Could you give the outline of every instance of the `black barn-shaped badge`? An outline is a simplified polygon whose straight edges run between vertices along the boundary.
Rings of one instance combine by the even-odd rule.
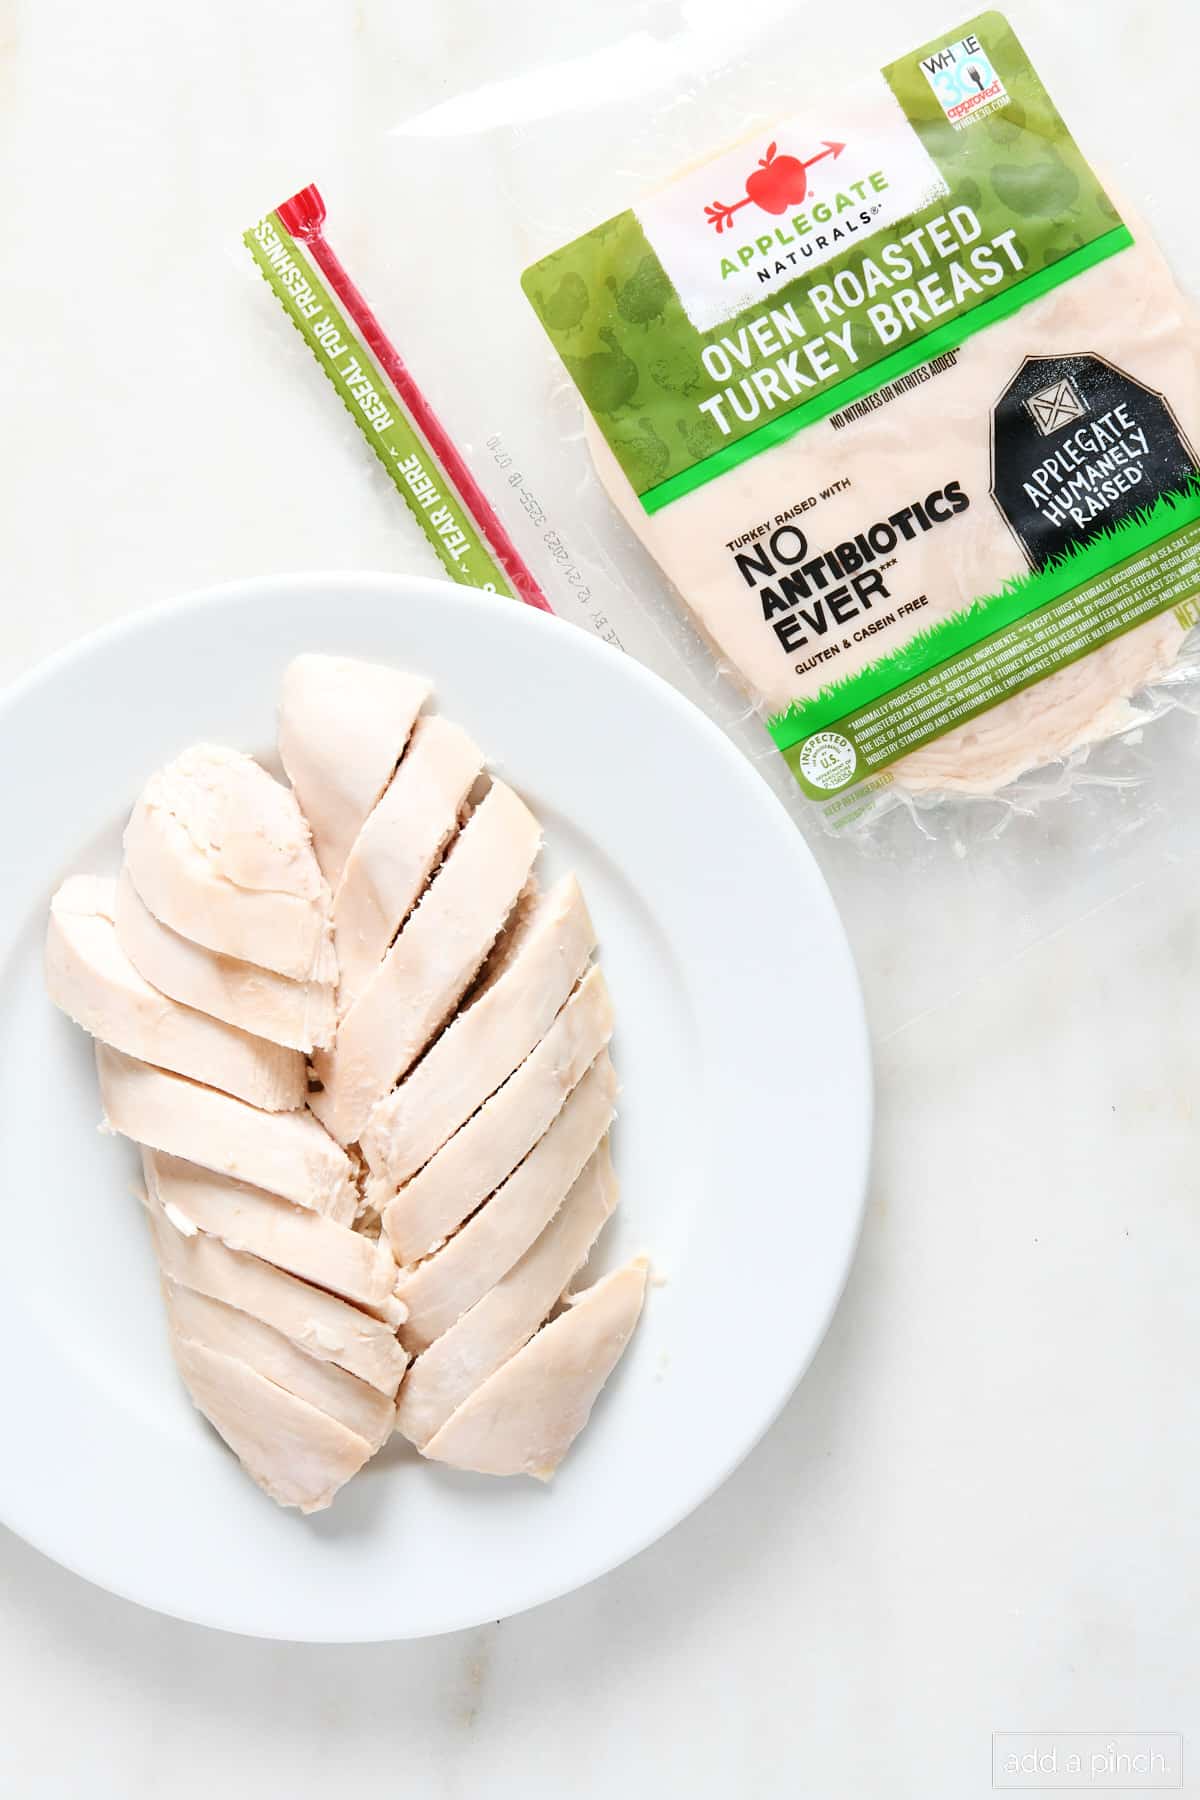
[[[1034,570],[1152,504],[1162,494],[1180,489],[1200,466],[1166,399],[1097,354],[1026,358],[992,411],[991,494]]]

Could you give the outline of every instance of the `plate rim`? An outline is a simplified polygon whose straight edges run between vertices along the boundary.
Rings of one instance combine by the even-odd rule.
[[[577,1591],[641,1556],[713,1497],[761,1443],[808,1372],[841,1302],[861,1242],[868,1202],[875,1133],[875,1090],[871,1044],[861,979],[843,919],[805,833],[748,758],[711,717],[652,668],[560,615],[535,614],[519,603],[435,577],[395,571],[344,569],[288,570],[226,580],[139,606],[63,644],[0,689],[0,732],[5,729],[9,714],[72,668],[146,630],[236,600],[252,602],[256,596],[344,588],[401,599],[417,591],[441,603],[492,616],[503,606],[515,631],[556,632],[597,663],[618,660],[624,674],[688,720],[786,828],[826,898],[845,962],[853,1005],[846,1022],[855,1055],[854,1084],[862,1109],[862,1129],[854,1147],[854,1168],[847,1172],[848,1217],[841,1262],[802,1356],[797,1357],[765,1406],[754,1409],[754,1423],[731,1458],[722,1458],[707,1478],[674,1507],[655,1517],[638,1539],[613,1553],[604,1552],[576,1577],[550,1580],[500,1616],[515,1617]],[[208,1629],[274,1642],[361,1643],[413,1641],[475,1628],[479,1621],[469,1608],[442,1624],[414,1629],[313,1630],[303,1633],[226,1620],[200,1607],[185,1607],[88,1565],[88,1558],[42,1537],[33,1521],[13,1522],[8,1485],[0,1479],[0,1523],[39,1554],[106,1593],[160,1615]],[[12,940],[0,944],[0,955],[7,959]]]

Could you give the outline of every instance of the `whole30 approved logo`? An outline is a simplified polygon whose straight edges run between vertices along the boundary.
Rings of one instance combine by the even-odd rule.
[[[1009,98],[1007,91],[978,37],[969,35],[921,60],[921,67],[949,122],[957,129],[962,129],[1004,106]]]

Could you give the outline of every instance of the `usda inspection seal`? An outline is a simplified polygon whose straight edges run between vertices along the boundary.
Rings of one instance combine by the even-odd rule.
[[[853,776],[857,766],[857,758],[854,746],[845,736],[835,731],[821,731],[807,739],[800,752],[799,765],[801,774],[810,785],[821,790],[830,791],[843,787]]]

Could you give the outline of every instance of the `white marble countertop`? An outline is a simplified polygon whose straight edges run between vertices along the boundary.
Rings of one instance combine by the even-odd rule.
[[[631,1566],[540,1612],[440,1642],[328,1650],[235,1640],[159,1618],[85,1586],[9,1536],[0,1537],[0,1791],[39,1800],[282,1794],[301,1800],[367,1783],[383,1795],[809,1795],[838,1800],[967,1800],[990,1791],[990,1735],[1003,1730],[1171,1731],[1200,1744],[1195,1374],[1200,1338],[1200,1214],[1195,1173],[1200,1040],[1189,1019],[1200,954],[1197,846],[1186,810],[1154,853],[1053,865],[1054,900],[1015,957],[993,943],[964,980],[924,994],[912,973],[934,929],[912,909],[901,936],[879,930],[879,872],[830,865],[860,956],[876,1031],[880,1103],[876,1168],[866,1233],[844,1302],[815,1365],[771,1435],[712,1502]],[[280,567],[428,568],[411,521],[329,421],[321,382],[275,368],[238,243],[239,229],[353,145],[366,182],[371,136],[416,106],[585,49],[620,30],[709,16],[706,4],[569,8],[544,0],[399,8],[380,0],[212,0],[200,7],[15,0],[0,12],[0,140],[4,162],[2,527],[7,581],[0,678],[7,679],[90,626],[173,592]],[[1107,155],[1144,206],[1184,279],[1200,293],[1195,199],[1197,12],[1183,0],[1096,0],[1055,10],[1016,0],[1009,9],[1084,145]],[[838,66],[881,60],[953,21],[926,0],[847,0],[835,17],[811,4],[814,55],[836,29]],[[978,947],[984,935],[969,890],[933,872],[925,913]]]

